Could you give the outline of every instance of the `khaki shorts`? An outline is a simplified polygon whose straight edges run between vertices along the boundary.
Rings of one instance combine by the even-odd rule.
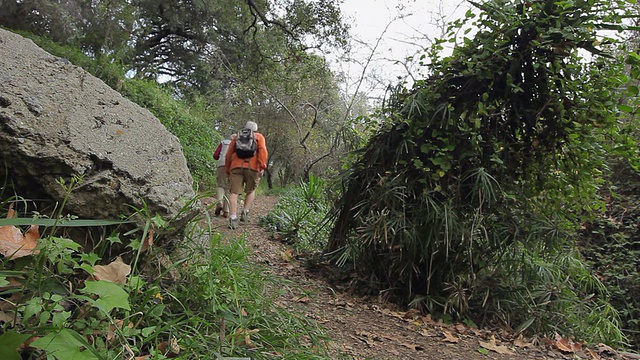
[[[260,181],[261,177],[260,173],[256,171],[246,168],[236,168],[231,171],[231,175],[229,176],[230,188],[230,193],[235,194],[241,194],[243,190],[243,185],[246,194],[253,192],[257,187]]]
[[[217,167],[217,175],[216,173],[217,179],[217,187],[223,188],[228,191],[229,185],[229,180],[228,176],[226,172],[226,168],[223,166],[219,166],[221,167]]]

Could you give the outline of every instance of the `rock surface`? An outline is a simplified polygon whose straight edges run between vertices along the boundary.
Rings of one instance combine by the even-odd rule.
[[[66,60],[47,53],[31,41],[13,33],[0,29],[0,161],[5,163],[18,196],[28,199],[42,197],[61,202],[65,196],[65,189],[56,181],[61,178],[68,184],[74,177],[82,178],[81,182],[68,198],[64,213],[90,219],[112,219],[132,213],[131,206],[142,209],[145,203],[152,216],[158,214],[166,218],[178,218],[174,224],[178,231],[197,210],[193,208],[186,212],[182,209],[194,196],[193,181],[179,142],[151,113],[123,97],[100,80]]]

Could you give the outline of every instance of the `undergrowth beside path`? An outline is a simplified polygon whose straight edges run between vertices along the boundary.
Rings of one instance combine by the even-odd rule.
[[[328,351],[324,358],[339,359],[500,359],[634,359],[636,355],[617,352],[603,345],[589,346],[563,338],[551,339],[540,337],[526,338],[498,329],[480,329],[464,324],[446,324],[416,311],[403,309],[384,301],[382,294],[362,294],[361,279],[336,271],[326,263],[316,261],[309,255],[295,252],[293,244],[285,244],[281,236],[259,226],[257,219],[268,214],[278,201],[276,196],[258,196],[254,210],[254,223],[245,224],[236,230],[229,230],[226,226],[226,219],[213,217],[212,222],[227,239],[243,242],[247,252],[247,260],[252,264],[260,267],[264,277],[272,280],[267,288],[268,293],[274,294],[273,306],[304,316],[318,325],[328,339],[320,343],[327,349],[315,348],[316,354]],[[282,354],[283,358],[301,358]]]

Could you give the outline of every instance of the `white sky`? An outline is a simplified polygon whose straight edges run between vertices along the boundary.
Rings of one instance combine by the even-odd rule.
[[[369,57],[374,54],[365,71],[366,82],[361,85],[359,91],[374,97],[382,96],[387,85],[397,83],[396,76],[406,77],[410,72],[415,73],[415,66],[394,65],[393,61],[401,61],[405,58],[430,45],[429,40],[442,36],[441,28],[444,21],[451,21],[462,17],[470,5],[463,0],[344,0],[341,9],[346,20],[351,26],[351,33],[354,39],[351,44],[353,50],[351,55],[356,61],[331,60],[332,67],[347,74],[351,80],[345,90],[352,94],[356,89],[358,80]]]

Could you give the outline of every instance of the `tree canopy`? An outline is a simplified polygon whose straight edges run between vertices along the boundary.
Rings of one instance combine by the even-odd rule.
[[[348,27],[343,23],[337,2],[333,0],[313,1],[295,1],[283,0],[275,2],[248,0],[236,0],[224,2],[206,0],[196,1],[173,0],[95,1],[48,1],[38,0],[16,1],[2,0],[3,12],[0,16],[0,23],[10,28],[27,30],[39,35],[45,35],[60,43],[67,43],[80,46],[93,56],[108,56],[114,61],[120,61],[143,77],[165,76],[175,81],[183,81],[195,84],[207,84],[207,78],[215,77],[218,72],[229,75],[225,68],[231,68],[237,73],[243,68],[246,75],[259,70],[262,63],[269,61],[278,61],[310,49],[325,49],[330,46],[345,46]]]
[[[195,114],[203,116],[210,127],[224,136],[231,134],[248,119],[257,121],[273,148],[273,169],[286,182],[295,181],[324,158],[336,168],[335,148],[341,144],[340,136],[345,108],[335,78],[320,54],[334,48],[347,46],[348,25],[342,20],[338,0],[306,1],[279,0],[186,1],[182,0],[49,1],[37,0],[15,1],[1,0],[0,24],[51,38],[55,42],[79,47],[83,52],[101,62],[121,66],[129,77],[161,82],[179,98],[188,100]],[[168,124],[174,132],[182,133],[181,140],[196,144],[219,139],[204,138],[202,133],[187,135],[190,131],[173,122]]]

